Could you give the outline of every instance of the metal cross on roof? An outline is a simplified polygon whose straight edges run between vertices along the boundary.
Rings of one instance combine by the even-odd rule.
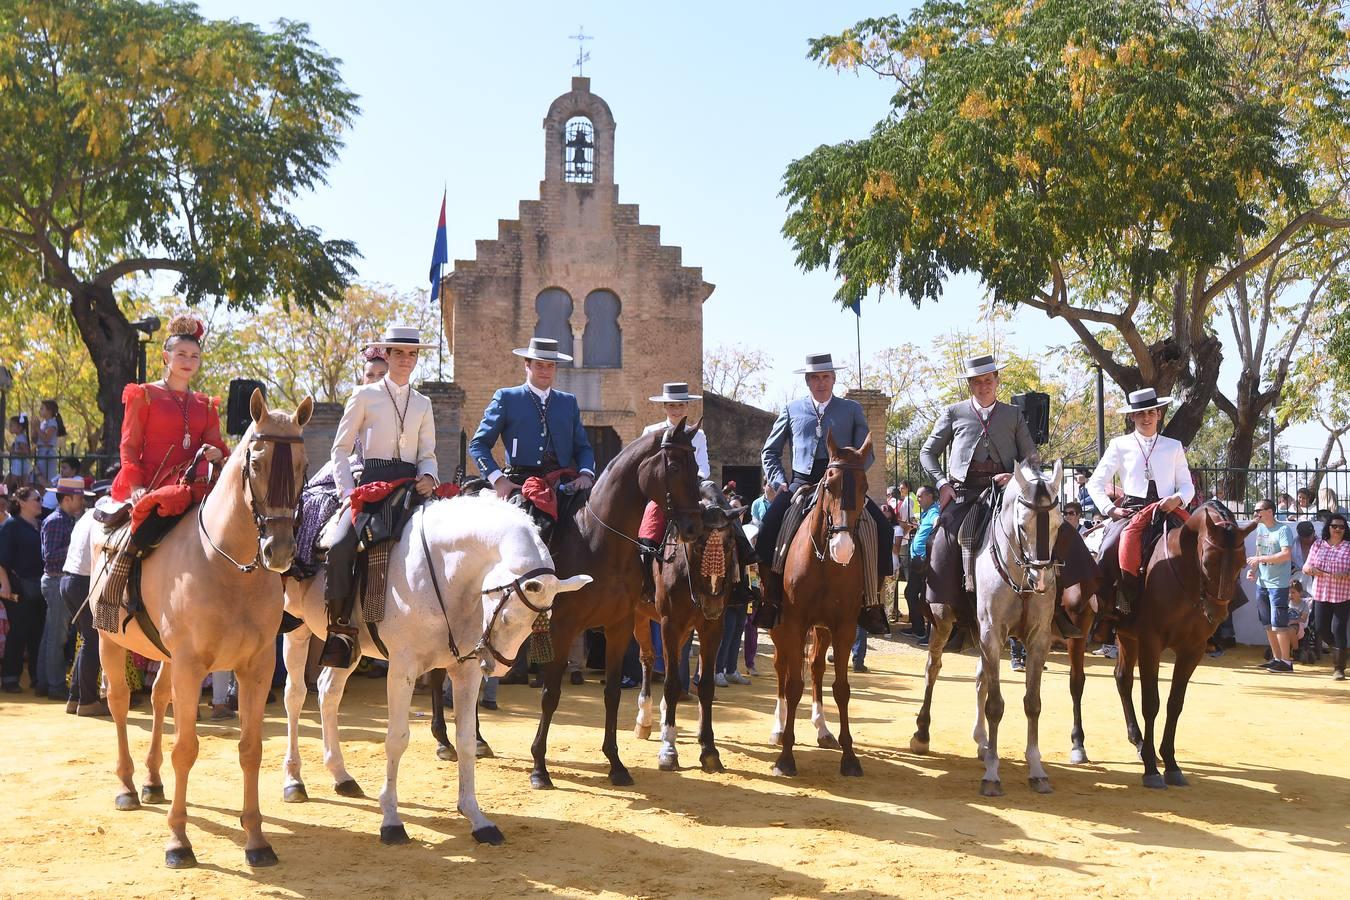
[[[584,75],[583,67],[585,62],[589,60],[590,54],[584,51],[584,41],[593,39],[593,36],[584,35],[584,26],[579,26],[579,33],[568,37],[578,42],[578,55],[574,66],[577,68],[579,77]]]

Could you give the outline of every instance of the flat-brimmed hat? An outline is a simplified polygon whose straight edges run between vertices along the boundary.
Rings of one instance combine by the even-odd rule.
[[[648,397],[651,402],[686,402],[702,399],[701,395],[690,394],[688,383],[683,382],[663,383],[663,395]]]
[[[968,358],[965,363],[966,367],[964,377],[968,379],[995,372],[1005,367],[1006,363],[1000,364],[995,361],[995,357],[991,355],[982,355]]]
[[[512,350],[513,354],[529,359],[558,362],[571,362],[574,358],[558,351],[558,341],[554,339],[536,337],[531,339],[529,346],[525,348],[517,348]]]
[[[436,344],[422,342],[418,328],[410,326],[390,326],[379,340],[368,343],[363,349],[373,348],[436,349]]]
[[[66,495],[82,495],[91,497],[94,496],[93,492],[86,489],[84,479],[80,477],[59,477],[56,482],[54,488],[55,494],[59,496]]]
[[[1172,402],[1171,396],[1158,397],[1155,390],[1150,387],[1128,393],[1128,404],[1120,409],[1120,413],[1124,415],[1170,406]]]
[[[794,374],[805,374],[809,373],[842,370],[847,367],[833,364],[831,353],[819,353],[815,354],[808,354],[805,359],[805,367],[794,370]]]

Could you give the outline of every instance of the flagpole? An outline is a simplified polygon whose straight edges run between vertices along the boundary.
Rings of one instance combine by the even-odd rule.
[[[863,388],[862,360],[861,355],[861,343],[860,312],[855,318],[855,323],[857,342],[858,376],[858,384],[859,390]]]
[[[443,270],[438,272],[438,308],[437,312],[438,322],[438,382],[444,382],[443,368],[444,354],[444,294],[439,290]],[[448,182],[443,182],[443,207],[445,197],[448,190]]]

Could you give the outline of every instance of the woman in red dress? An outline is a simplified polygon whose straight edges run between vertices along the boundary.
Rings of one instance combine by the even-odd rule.
[[[177,316],[170,323],[162,354],[166,375],[155,383],[127,385],[122,396],[125,408],[120,445],[121,467],[111,488],[113,499],[136,501],[147,492],[176,481],[189,466],[198,449],[204,447],[206,461],[218,463],[228,451],[221,434],[218,399],[190,390],[190,382],[201,366],[201,341],[205,331],[202,323],[191,316]]]

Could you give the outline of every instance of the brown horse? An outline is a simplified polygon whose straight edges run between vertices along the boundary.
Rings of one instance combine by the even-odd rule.
[[[153,724],[146,779],[140,798],[146,802],[163,802],[161,741],[166,708],[172,699],[176,731],[172,760],[175,773],[174,796],[167,820],[171,834],[166,846],[166,866],[183,869],[197,864],[186,832],[188,776],[199,751],[196,722],[203,678],[211,671],[233,670],[238,684],[240,734],[238,754],[244,777],[244,801],[240,821],[246,835],[245,860],[251,866],[274,865],[278,859],[263,834],[258,789],[264,704],[275,665],[275,642],[283,607],[281,574],[291,566],[295,550],[293,518],[307,463],[301,433],[312,412],[312,400],[305,399],[293,415],[269,411],[259,390],[250,400],[251,426],[221,469],[218,482],[194,514],[191,510],[142,564],[141,591],[146,613],[168,655],[162,652],[135,617],[126,617],[116,633],[104,632],[100,644],[101,664],[109,676],[108,703],[116,726],[118,746],[118,810],[139,809],[127,731],[129,689],[123,674],[128,650],[164,664],[152,690]],[[92,580],[90,598],[99,597],[107,567]],[[104,537],[95,536],[96,553]]]
[[[544,667],[540,722],[531,748],[534,762],[530,780],[536,790],[553,787],[546,760],[548,730],[560,698],[567,648],[583,629],[603,626],[606,639],[605,730],[602,750],[610,764],[609,779],[615,785],[632,785],[632,777],[619,758],[617,740],[622,661],[634,630],[637,605],[641,603],[643,581],[636,537],[647,502],[661,504],[680,541],[688,543],[699,538],[703,529],[698,477],[692,442],[700,424],[688,426],[683,418],[677,425],[639,437],[610,462],[594,485],[588,503],[575,515],[574,524],[556,530],[551,550],[559,578],[587,573],[595,580],[583,589],[557,597],[552,610],[549,631],[553,647],[562,651]]]
[[[872,446],[870,434],[859,448],[839,448],[831,433],[827,433],[828,469],[817,486],[815,506],[794,535],[784,563],[781,618],[769,632],[774,644],[778,691],[774,736],[781,740],[781,752],[771,771],[777,775],[792,776],[798,773],[793,753],[796,711],[803,692],[803,665],[807,635],[815,631],[812,666],[817,704],[824,666],[820,659],[825,629],[830,635],[834,652],[835,678],[832,691],[840,716],[839,746],[843,749],[840,770],[844,776],[860,776],[864,773],[852,745],[847,708],[850,695],[847,667],[863,597],[866,565],[875,563],[864,558],[858,537],[859,523],[868,517],[864,507],[867,488],[865,462]]]
[[[1085,734],[1082,722],[1082,697],[1086,681],[1085,661],[1086,648],[1096,612],[1099,606],[1096,594],[1102,582],[1101,575],[1094,575],[1084,581],[1062,590],[1061,604],[1081,635],[1076,638],[1065,638],[1069,659],[1069,685],[1073,709],[1070,762],[1074,764],[1084,764],[1090,762],[1085,749]],[[1095,551],[1103,530],[1100,526],[1084,535],[1085,542]]]
[[[1143,786],[1153,788],[1188,785],[1175,759],[1175,734],[1190,678],[1204,654],[1207,641],[1227,616],[1229,603],[1246,562],[1244,539],[1257,526],[1255,521],[1242,528],[1207,503],[1190,516],[1184,525],[1170,529],[1158,542],[1151,554],[1133,614],[1117,626],[1120,652],[1114,671],[1130,739],[1144,764]],[[1164,763],[1164,776],[1158,774],[1154,740],[1154,721],[1159,709],[1158,673],[1163,650],[1172,649],[1176,657],[1167,708],[1167,718],[1159,751]],[[1138,664],[1145,726],[1142,735],[1136,719],[1132,695],[1134,667]]]
[[[665,772],[679,770],[676,741],[676,709],[682,689],[679,673],[682,648],[696,629],[700,640],[701,671],[705,673],[698,686],[700,710],[699,727],[700,761],[703,771],[711,773],[724,771],[714,740],[712,724],[715,660],[722,637],[726,606],[739,570],[734,514],[712,505],[703,511],[704,535],[700,541],[674,548],[673,559],[662,566],[656,578],[656,605],[641,604],[634,633],[640,648],[642,675],[635,735],[642,740],[650,737],[652,718],[651,677],[655,654],[649,622],[655,619],[660,625],[666,667],[662,708],[661,746],[658,755],[658,767]]]

